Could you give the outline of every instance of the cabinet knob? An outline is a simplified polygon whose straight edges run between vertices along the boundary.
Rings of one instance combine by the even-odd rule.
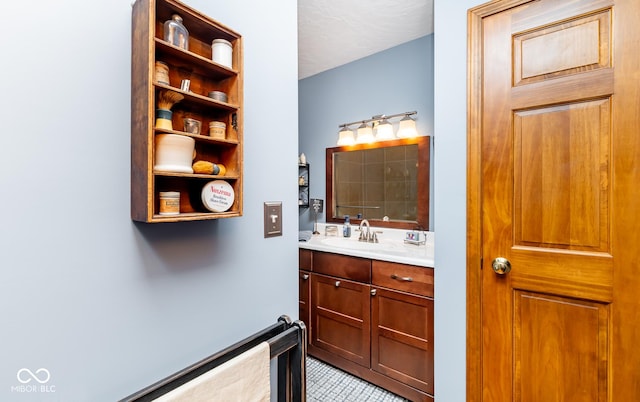
[[[377,290],[375,289],[371,289],[370,292],[371,296],[375,296],[377,294]]]
[[[340,281],[336,281],[335,283],[335,287],[339,287],[341,282]]]
[[[304,274],[303,277],[304,280],[306,280],[310,277],[309,276],[308,274]]]

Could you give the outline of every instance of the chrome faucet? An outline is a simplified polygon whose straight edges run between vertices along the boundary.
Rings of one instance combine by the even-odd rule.
[[[359,241],[363,241],[367,242],[370,241],[370,226],[368,220],[364,219],[360,222],[359,228],[360,230]],[[366,235],[365,233],[362,226],[366,224]]]

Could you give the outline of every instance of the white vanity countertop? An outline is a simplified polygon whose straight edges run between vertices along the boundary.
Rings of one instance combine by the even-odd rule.
[[[358,242],[359,232],[354,224],[351,229],[351,238],[342,237],[342,225],[338,225],[338,236],[325,236],[325,228],[326,224],[318,223],[318,230],[321,234],[313,235],[309,241],[299,241],[299,248],[347,255],[425,267],[434,267],[434,232],[420,232],[420,236],[426,236],[426,243],[420,245],[408,244],[404,242],[406,230],[371,227],[370,231],[377,231],[379,243]]]

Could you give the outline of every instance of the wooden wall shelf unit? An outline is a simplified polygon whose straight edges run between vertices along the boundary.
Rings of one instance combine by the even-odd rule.
[[[299,191],[299,196],[298,203],[300,208],[308,208],[310,205],[310,172],[308,163],[303,164],[299,163],[298,165],[299,169],[299,179],[298,183]]]
[[[243,48],[241,35],[186,5],[176,0],[138,0],[133,4],[132,21],[132,56],[131,143],[131,215],[133,220],[150,223],[204,220],[242,216],[243,202]],[[195,142],[195,161],[200,160],[224,165],[227,172],[223,175],[195,174],[167,172],[154,172],[155,150],[155,137],[160,134],[177,134],[193,138]],[[213,212],[203,206],[201,196],[203,187],[211,180],[225,180],[233,188],[234,201],[230,208],[223,212]],[[172,107],[172,129],[155,128],[156,100],[161,91],[174,91],[185,98]],[[189,34],[188,51],[164,41],[164,22],[170,19],[173,14],[179,14]],[[212,43],[214,39],[224,39],[232,44],[232,69],[212,61]],[[159,215],[159,192],[176,191],[180,193],[180,215]],[[212,120],[226,122],[226,136],[223,140],[208,136],[209,124]],[[169,66],[169,84],[158,83],[155,78],[156,61],[162,61]],[[188,117],[201,121],[201,134],[191,134],[183,131],[184,119]],[[225,92],[228,98],[223,102],[207,96],[213,91]],[[181,84],[184,79],[191,81],[188,90],[181,90]]]

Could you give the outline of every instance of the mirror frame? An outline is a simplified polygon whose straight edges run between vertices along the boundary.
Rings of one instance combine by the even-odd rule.
[[[420,136],[418,137],[376,142],[372,143],[328,148],[326,150],[326,210],[325,219],[327,223],[343,223],[345,219],[334,217],[333,166],[333,155],[337,152],[344,152],[415,144],[418,145],[418,160],[419,166],[424,167],[418,169],[417,180],[417,186],[418,192],[417,197],[418,209],[416,221],[409,221],[395,220],[385,221],[378,219],[367,219],[371,226],[412,230],[416,229],[423,230],[429,230],[430,188],[430,136]],[[351,223],[358,226],[362,220],[351,217]]]

